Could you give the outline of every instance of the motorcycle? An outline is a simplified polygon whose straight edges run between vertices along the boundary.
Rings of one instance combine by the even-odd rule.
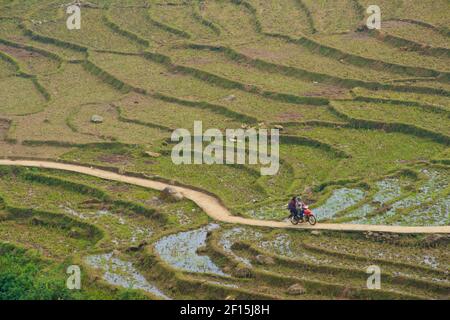
[[[315,225],[317,222],[317,220],[311,209],[309,209],[309,207],[305,205],[304,207],[303,205],[303,219],[302,219],[297,215],[293,215],[290,219],[291,223],[294,225],[296,225],[303,222],[307,222],[311,225]]]

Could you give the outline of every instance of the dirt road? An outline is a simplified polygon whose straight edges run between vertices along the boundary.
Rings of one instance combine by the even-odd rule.
[[[441,233],[450,234],[450,226],[439,226],[419,227],[373,225],[339,224],[319,223],[315,226],[305,225],[294,226],[288,222],[271,221],[245,218],[241,217],[233,216],[225,206],[221,204],[218,199],[206,193],[184,187],[173,186],[163,182],[123,175],[108,171],[77,165],[46,161],[24,160],[0,160],[0,165],[7,166],[13,166],[36,167],[69,171],[96,177],[107,180],[116,181],[158,190],[162,190],[169,186],[181,193],[188,199],[192,200],[207,214],[215,220],[227,223],[244,225],[268,227],[273,228],[306,229],[348,231],[367,231],[382,232],[405,233]]]

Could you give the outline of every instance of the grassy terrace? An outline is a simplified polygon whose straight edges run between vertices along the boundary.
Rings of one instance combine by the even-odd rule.
[[[431,46],[440,48],[440,47],[448,49],[448,45],[446,42],[446,37],[441,33],[433,29],[428,28],[424,26],[418,25],[411,22],[394,21],[390,21],[385,23],[386,32],[391,35],[410,41]]]
[[[284,206],[292,194],[302,194],[322,222],[427,226],[449,226],[450,101],[448,0],[378,1],[385,19],[381,32],[358,31],[370,0],[290,0],[278,1],[246,0],[142,1],[94,0],[82,7],[82,30],[66,30],[65,0],[0,1],[0,157],[62,160],[163,178],[206,190],[218,196],[233,214],[254,218],[282,220],[288,216]],[[376,234],[272,230],[213,223],[192,201],[169,202],[155,191],[71,173],[51,170],[0,167],[0,279],[9,279],[16,290],[5,290],[0,280],[0,299],[29,298],[95,299],[236,298],[322,299],[327,298],[448,298],[448,280],[449,237],[403,235],[386,238]],[[174,166],[170,157],[173,144],[168,142],[174,128],[192,129],[196,120],[202,120],[204,129],[271,128],[281,125],[280,170],[276,176],[261,177],[257,165]],[[83,266],[83,291],[75,294],[64,289],[65,268],[73,263]],[[367,291],[365,267],[380,264],[387,279],[380,291]],[[113,285],[105,274],[115,266],[123,280]],[[296,283],[305,288],[303,294],[293,295],[287,289]],[[92,123],[92,115],[102,116],[102,123]]]
[[[448,72],[448,57],[438,57],[423,55],[419,53],[401,50],[399,48],[393,47],[365,34],[361,35],[357,33],[347,33],[349,34],[328,36],[329,35],[314,37],[319,42],[355,55],[396,64],[420,67],[438,71]]]

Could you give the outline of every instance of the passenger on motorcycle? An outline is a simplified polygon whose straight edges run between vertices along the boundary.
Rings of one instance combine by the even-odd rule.
[[[303,221],[304,213],[304,207],[306,204],[302,201],[301,197],[296,197],[297,216],[298,214],[301,221],[302,219]]]
[[[302,221],[303,219],[304,211],[303,206],[304,208],[304,204],[301,199],[301,198],[297,196],[298,197],[293,197],[288,204],[288,209],[290,212],[290,216],[288,217],[289,219],[294,216],[295,217],[299,217]]]

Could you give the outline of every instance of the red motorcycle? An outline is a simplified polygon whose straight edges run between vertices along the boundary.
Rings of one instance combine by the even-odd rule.
[[[297,215],[293,215],[290,219],[291,223],[294,225],[296,225],[300,223],[307,222],[311,225],[315,225],[317,222],[317,220],[315,216],[308,206],[304,205],[306,206],[303,206],[303,219],[302,219]]]

